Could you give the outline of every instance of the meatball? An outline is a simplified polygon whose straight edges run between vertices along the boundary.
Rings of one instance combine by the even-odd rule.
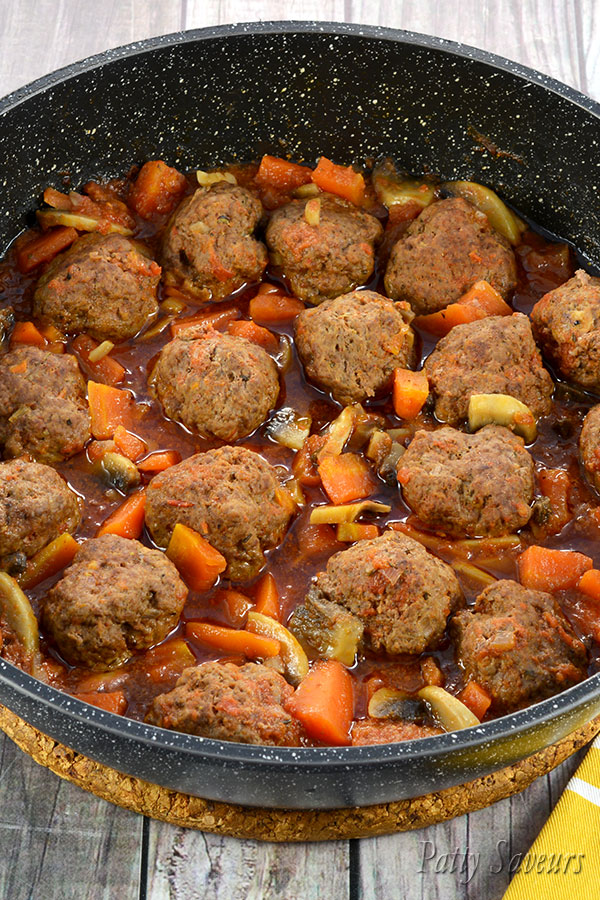
[[[194,328],[183,332],[162,349],[151,378],[152,388],[162,405],[166,415],[183,423],[188,429],[208,437],[214,437],[227,441],[235,441],[250,434],[264,421],[277,400],[279,392],[278,370],[273,360],[263,348],[241,337],[211,331],[202,333]]]
[[[454,572],[450,566],[428,553],[421,544],[402,533],[389,530],[376,539],[359,541],[349,548],[333,555],[328,561],[325,571],[318,574],[312,588],[318,595],[340,605],[363,621],[365,642],[373,651],[394,654],[419,653],[437,646],[442,638],[448,616],[462,601],[462,593]]]
[[[96,670],[107,670],[122,664],[137,651],[144,650],[163,640],[178,622],[187,596],[187,588],[181,580],[175,567],[162,552],[146,548],[137,541],[114,535],[106,535],[86,541],[66,573],[48,593],[43,604],[43,625],[68,663]]]
[[[90,436],[89,410],[85,396],[85,383],[75,357],[69,354],[55,354],[34,346],[20,345],[0,358],[0,438],[6,459],[27,454],[41,462],[54,463],[80,452]]]
[[[397,367],[412,367],[415,361],[414,344],[414,333],[403,317],[403,304],[397,304],[372,291],[356,291],[324,302],[316,308],[303,310],[296,320],[296,345],[307,375],[320,387],[331,392],[334,399],[345,405],[363,401],[389,389],[393,370]]]
[[[561,691],[583,679],[586,673],[587,654],[584,646],[574,633],[551,594],[525,588],[513,581],[501,580],[485,589],[478,597],[473,609],[461,611],[453,619],[451,625],[457,641],[457,656],[467,680],[474,680],[485,688],[492,696],[492,709],[496,712],[505,712]]]
[[[435,398],[435,414],[440,421],[454,425],[467,418],[470,396],[477,393],[500,393],[514,397],[527,405],[535,417],[549,414],[552,404],[553,382],[548,372],[544,369],[539,352],[534,341],[528,318],[520,313],[505,317],[490,317],[464,325],[455,326],[437,345],[426,361],[425,367]]]
[[[563,377],[587,389],[600,392],[600,278],[590,276],[582,270],[578,270],[573,278],[545,295],[535,305],[531,313],[533,332],[545,355]]]
[[[256,576],[265,563],[264,550],[277,545],[283,536],[290,517],[289,507],[281,499],[281,489],[275,470],[256,453],[244,448],[227,446],[195,455],[155,476],[146,490],[146,523],[155,542],[160,546],[166,546],[176,523],[180,522],[202,534],[227,560],[226,577],[236,581],[248,580]]]
[[[600,493],[600,405],[596,405],[590,409],[584,420],[579,439],[579,454],[586,476],[595,489]]]
[[[200,188],[178,206],[165,231],[162,250],[162,261],[169,281],[182,285],[185,290],[203,300],[220,301],[246,283],[260,281],[268,260],[266,247],[252,236],[263,214],[261,203],[248,189],[225,182],[219,182],[206,189]]]
[[[274,211],[267,227],[266,238],[270,251],[279,261],[295,295],[301,299],[316,304],[327,298],[335,298],[366,282],[372,275],[374,268],[374,247],[383,234],[382,226],[375,217],[350,203],[328,194],[321,194],[320,199],[320,220],[318,225],[310,225],[304,216],[306,200],[294,200]]]
[[[449,427],[443,427],[432,432],[418,431],[398,464],[398,478],[406,502],[424,524],[454,537],[475,536],[497,536],[507,534],[527,524],[531,515],[534,490],[534,463],[521,438],[502,426],[488,425],[474,434],[466,434]]]
[[[415,724],[411,722],[376,719],[368,718],[355,722],[352,729],[352,745],[357,746],[394,743],[409,740],[414,740],[443,733],[443,729],[435,726]]]
[[[145,256],[131,240],[119,234],[100,235],[95,233],[80,237],[71,248],[56,257],[38,281],[33,298],[33,315],[50,321],[62,331],[69,333],[86,333],[99,340],[120,341],[134,336],[158,310],[157,291],[161,270],[157,263]]]
[[[392,248],[385,274],[385,285],[388,295],[394,299],[407,300],[418,315],[436,312],[456,301],[479,280],[487,280],[505,299],[516,286],[516,262],[511,246],[505,237],[492,229],[486,216],[463,198],[452,198],[433,203],[413,221],[399,241]]]
[[[145,720],[151,724],[187,733],[215,739],[250,744],[299,746],[300,741],[300,724],[285,710],[284,705],[295,691],[279,673],[262,665],[248,663],[239,667],[232,663],[208,662],[201,665],[184,670],[174,689],[155,698]]]
[[[19,553],[29,558],[61,534],[75,531],[81,520],[78,498],[54,469],[45,465],[20,459],[0,463],[0,559]]]

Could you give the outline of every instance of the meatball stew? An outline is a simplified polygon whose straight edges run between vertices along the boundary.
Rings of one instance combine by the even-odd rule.
[[[45,192],[36,225],[18,237],[0,264],[0,447],[0,655],[61,690],[112,712],[197,735],[247,743],[297,746],[390,743],[475,725],[566,689],[598,669],[600,627],[600,442],[599,411],[600,281],[577,269],[574,249],[525,223],[484,185],[407,176],[388,159],[360,170],[321,158],[314,168],[267,156],[258,163],[184,175],[161,161],[150,161],[121,178]]]

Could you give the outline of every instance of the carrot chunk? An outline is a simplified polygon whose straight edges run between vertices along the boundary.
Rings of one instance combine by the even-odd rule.
[[[335,504],[343,504],[369,496],[374,488],[374,483],[369,466],[363,458],[353,453],[344,453],[338,456],[326,456],[319,462],[318,469],[324,489],[331,501]]]
[[[507,316],[512,315],[513,311],[510,306],[506,303],[499,292],[490,284],[484,280],[479,280],[458,300],[458,304],[474,308],[479,310],[487,316]]]
[[[167,556],[175,565],[189,588],[195,591],[201,592],[209,590],[215,583],[219,575],[226,570],[227,563],[226,558],[197,532],[181,523],[177,523],[172,533],[166,552]]]
[[[481,721],[491,705],[492,699],[487,690],[475,681],[470,681],[465,687],[459,695],[459,699],[465,704],[477,718]]]
[[[194,665],[195,657],[185,641],[181,638],[173,638],[147,651],[144,657],[145,666],[151,681],[159,683],[169,678],[182,673],[184,669]]]
[[[151,219],[156,216],[170,213],[181,199],[187,184],[185,176],[177,170],[169,166],[163,160],[153,160],[145,163],[140,170],[129,196],[129,206],[144,219]]]
[[[320,484],[320,476],[316,464],[317,452],[322,449],[327,439],[325,435],[310,435],[305,440],[301,448],[296,454],[292,466],[295,477],[301,485],[310,486],[314,486]]]
[[[112,534],[131,539],[137,539],[141,536],[144,526],[146,492],[142,490],[130,495],[115,511],[114,510],[102,524],[98,530],[97,537],[107,534]]]
[[[569,475],[566,471],[558,469],[542,469],[537,473],[538,481],[542,494],[550,500],[551,506],[551,515],[542,530],[549,534],[558,534],[567,523],[571,520],[572,516],[569,507],[569,499],[571,488],[571,480]]]
[[[240,627],[244,625],[247,619],[248,612],[255,607],[252,600],[242,593],[232,589],[223,589],[216,594],[215,600],[222,603],[225,609],[227,617],[233,626]]]
[[[43,347],[48,343],[44,336],[32,322],[27,321],[25,322],[16,322],[14,326],[10,341],[11,347],[15,344],[24,344]]]
[[[59,253],[71,245],[79,237],[77,232],[73,227],[59,226],[48,231],[25,244],[17,252],[17,265],[21,273],[26,274],[32,271],[43,262],[49,262]]]
[[[330,745],[347,745],[351,743],[349,732],[353,716],[353,689],[351,676],[345,667],[336,660],[319,661],[300,684],[295,693],[286,704],[286,709],[302,723],[308,735],[314,739]]]
[[[113,439],[119,452],[130,460],[135,461],[141,457],[146,451],[146,446],[145,442],[135,435],[128,431],[120,424],[115,431]]]
[[[522,585],[528,588],[549,592],[576,587],[584,573],[593,567],[593,562],[590,557],[575,551],[564,551],[545,548],[537,545],[531,545],[517,559],[519,578]]]
[[[432,314],[416,317],[413,322],[415,326],[435,336],[444,336],[456,325],[469,323],[490,316],[508,316],[514,312],[498,292],[486,280],[479,280],[457,301],[449,305],[444,309]]]
[[[56,574],[71,563],[79,549],[79,544],[69,533],[60,535],[39,551],[28,561],[25,570],[18,578],[19,584],[25,589],[30,589],[36,586],[46,579]]]
[[[124,714],[127,708],[127,701],[123,691],[113,691],[111,692],[82,692],[75,694],[76,698],[106,711],[120,715]]]
[[[254,322],[245,320],[230,322],[227,327],[228,333],[232,335],[242,337],[260,346],[268,352],[272,353],[276,353],[279,346],[278,341],[274,334],[267,329],[258,325]]]
[[[109,355],[104,356],[103,358],[94,362],[90,361],[89,356],[91,352],[99,346],[98,342],[87,335],[79,335],[72,343],[73,348],[80,360],[84,369],[94,378],[98,378],[104,383],[113,386],[120,383],[125,378],[126,371],[120,363]]]
[[[118,389],[109,385],[88,381],[88,397],[90,409],[92,435],[99,440],[112,439],[118,426],[121,425],[126,428],[129,420],[133,405],[133,398],[130,392]]]
[[[271,292],[260,292],[250,301],[249,312],[252,319],[261,324],[275,324],[288,321],[295,318],[305,307],[301,301],[277,291]]]
[[[393,404],[396,415],[401,418],[411,420],[417,417],[429,395],[429,385],[426,373],[423,371],[415,372],[409,369],[397,368],[394,371],[393,394]]]
[[[281,646],[279,641],[246,631],[214,625],[209,623],[190,622],[186,623],[186,637],[227,653],[240,653],[251,659],[275,657],[279,654]]]
[[[362,205],[365,201],[365,182],[362,174],[355,172],[351,166],[346,167],[335,164],[322,155],[316,168],[312,173],[312,180],[322,190],[336,195],[348,200],[356,205]]]
[[[144,459],[137,463],[138,469],[143,472],[150,472],[157,473],[177,464],[181,461],[181,456],[178,451],[171,450],[159,451],[152,453]]]
[[[275,580],[271,573],[266,573],[261,579],[257,588],[255,612],[268,616],[278,621],[280,620],[280,601],[279,594]]]
[[[257,185],[261,188],[274,188],[280,191],[289,191],[311,181],[312,172],[310,168],[293,163],[268,155],[264,155],[259,166],[255,179]]]
[[[577,585],[577,589],[598,604],[600,604],[600,570],[593,568],[586,571],[581,577]]]
[[[379,530],[377,526],[373,524],[368,524],[352,522],[353,523],[341,523],[337,525],[336,537],[338,541],[345,542],[355,542],[360,540],[377,538],[379,535]]]

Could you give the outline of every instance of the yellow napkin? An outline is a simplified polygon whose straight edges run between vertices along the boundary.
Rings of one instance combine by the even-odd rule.
[[[600,736],[595,739],[584,760],[568,783],[562,796],[523,861],[504,896],[504,900],[595,900],[600,897]]]

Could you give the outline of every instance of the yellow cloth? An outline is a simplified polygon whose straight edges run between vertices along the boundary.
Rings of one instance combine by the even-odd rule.
[[[600,736],[593,743],[584,760],[573,776],[542,830],[526,855],[504,896],[504,900],[598,900],[600,896]]]

